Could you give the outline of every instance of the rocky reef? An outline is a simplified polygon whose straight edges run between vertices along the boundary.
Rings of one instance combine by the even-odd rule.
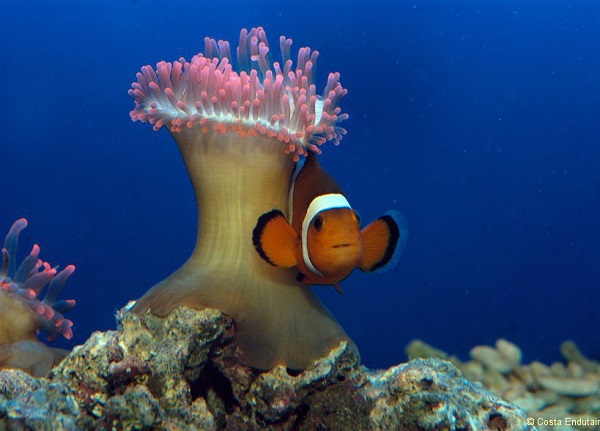
[[[179,307],[163,319],[147,314],[139,316],[122,310],[117,314],[118,330],[94,333],[85,344],[78,346],[45,378],[36,379],[18,370],[0,371],[0,429],[73,430],[81,429],[194,430],[390,430],[527,430],[524,410],[502,399],[479,384],[469,382],[453,364],[440,358],[418,359],[381,371],[364,369],[345,342],[302,372],[278,367],[264,373],[243,365],[236,342],[234,322],[217,310],[209,309],[199,311]]]
[[[537,361],[522,365],[522,352],[517,346],[504,339],[499,339],[494,346],[476,346],[470,351],[471,360],[464,362],[455,357],[450,357],[444,352],[417,340],[412,342],[407,349],[408,356],[412,358],[441,358],[450,360],[469,380],[481,382],[485,387],[527,411],[528,415],[528,423],[535,425],[538,431],[549,431],[600,430],[600,362],[591,360],[584,356],[573,342],[567,340],[559,347],[565,362],[555,362],[549,366]]]

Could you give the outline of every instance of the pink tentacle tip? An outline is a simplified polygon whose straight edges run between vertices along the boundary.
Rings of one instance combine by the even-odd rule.
[[[61,271],[68,274],[69,276],[76,270],[76,266],[72,264],[68,265]]]
[[[46,305],[44,308],[45,308],[45,312],[44,314],[47,319],[52,320],[56,313],[52,307]]]
[[[30,253],[30,256],[37,258],[40,252],[40,248],[38,244],[34,244]]]
[[[65,319],[61,322],[60,326],[59,331],[66,339],[71,339],[73,335],[72,326],[73,328],[73,323],[70,319]]]
[[[233,70],[229,42],[205,38],[205,55],[195,55],[189,63],[182,58],[172,63],[162,61],[157,63],[156,68],[149,66],[142,67],[128,93],[134,100],[135,108],[130,114],[133,121],[149,122],[156,132],[165,125],[174,133],[198,125],[201,133],[234,131],[239,133],[241,143],[245,137],[260,134],[305,148],[314,141],[310,133],[304,133],[307,127],[313,126],[317,91],[313,79],[318,53],[305,46],[299,49],[295,67],[290,54],[291,40],[282,36],[279,40],[281,55],[280,61],[271,61],[273,51],[269,46],[264,28],[241,29],[237,53],[238,71]],[[346,92],[339,82],[339,73],[330,73],[323,93],[327,106],[321,111],[327,113],[335,109]],[[339,114],[337,118],[323,116],[319,122],[332,124],[346,118]],[[338,141],[338,136],[322,135],[319,139]],[[252,124],[257,120],[261,125]]]

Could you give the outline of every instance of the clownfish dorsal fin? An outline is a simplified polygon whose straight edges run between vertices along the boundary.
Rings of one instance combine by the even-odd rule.
[[[361,233],[363,248],[363,252],[360,267],[361,270],[370,272],[393,268],[396,264],[408,238],[408,231],[403,218],[397,211],[390,211],[375,220],[363,229]]]
[[[295,250],[298,238],[298,235],[288,222],[283,214],[280,210],[275,209],[260,216],[254,229],[252,237],[253,244],[261,258],[272,265],[280,267],[293,267],[297,265]]]
[[[342,190],[333,177],[330,176],[320,165],[317,155],[309,151],[306,157],[297,162],[295,171],[291,179],[290,193],[288,199],[288,220],[297,232],[301,232],[302,224],[308,208],[314,200],[320,196],[328,194],[343,194]]]

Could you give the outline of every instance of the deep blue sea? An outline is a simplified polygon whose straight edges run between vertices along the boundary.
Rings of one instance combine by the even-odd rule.
[[[404,348],[415,337],[466,359],[470,348],[503,337],[520,345],[527,360],[557,361],[561,341],[573,338],[587,355],[600,360],[600,39],[600,3],[591,0],[377,1],[231,2],[151,1],[37,1],[0,0],[0,237],[21,216],[31,223],[21,236],[21,256],[36,242],[42,247],[41,257],[53,264],[78,266],[62,295],[79,301],[69,315],[75,322],[75,337],[66,346],[84,342],[93,331],[115,328],[114,312],[178,268],[190,255],[195,241],[196,209],[192,189],[174,141],[165,129],[156,134],[148,124],[132,123],[128,114],[134,105],[127,92],[141,66],[202,52],[205,35],[237,43],[241,27],[264,26],[276,52],[280,34],[293,38],[295,48],[309,46],[320,51],[316,84],[322,89],[329,71],[338,71],[349,93],[341,105],[351,118],[342,125],[349,131],[339,147],[323,147],[322,165],[337,179],[364,220],[371,220],[390,208],[403,212],[410,229],[410,240],[396,269],[382,274],[353,273],[342,285],[346,293],[341,297],[330,287],[314,288],[359,346],[365,365],[384,368],[405,360]]]

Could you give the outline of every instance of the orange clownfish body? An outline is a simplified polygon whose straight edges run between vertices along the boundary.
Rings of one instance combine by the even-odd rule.
[[[309,153],[303,164],[299,163],[292,178],[289,200],[289,223],[281,211],[276,209],[261,215],[253,232],[253,243],[260,256],[270,264],[281,267],[296,267],[299,271],[299,280],[307,284],[333,285],[341,294],[339,282],[344,279],[356,268],[369,272],[376,271],[386,267],[393,267],[406,241],[407,231],[399,214],[395,212],[386,213],[361,230],[359,217],[351,207],[336,181],[320,167],[316,155]]]

